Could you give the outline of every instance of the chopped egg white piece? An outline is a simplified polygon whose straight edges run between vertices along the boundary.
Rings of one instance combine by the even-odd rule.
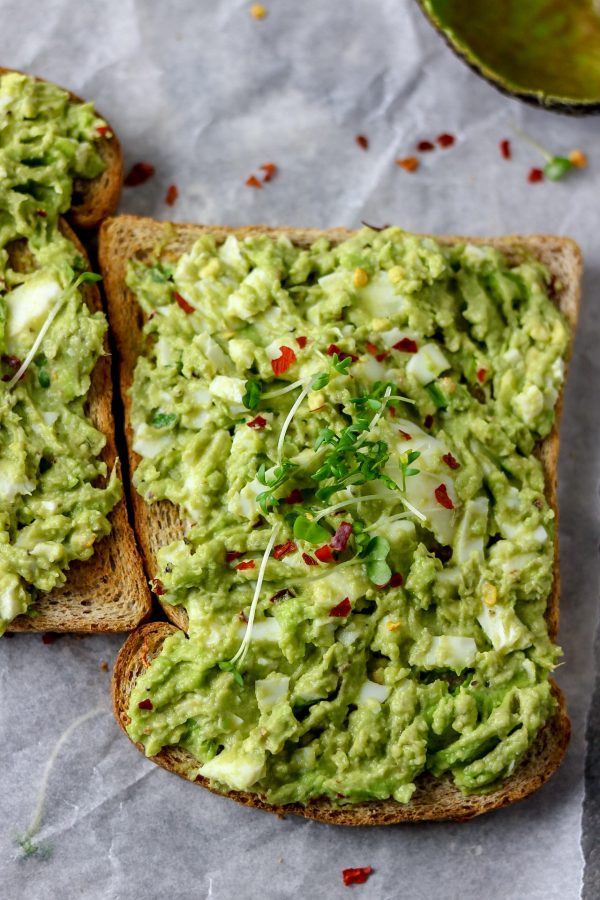
[[[412,355],[406,366],[406,371],[410,374],[423,385],[427,385],[441,374],[445,370],[449,368],[450,364],[436,343],[427,343],[420,348],[416,353]]]
[[[223,750],[222,752],[200,768],[199,773],[202,777],[221,782],[235,790],[243,790],[251,786],[263,776],[265,769],[265,760],[264,751],[245,752],[231,748]]]

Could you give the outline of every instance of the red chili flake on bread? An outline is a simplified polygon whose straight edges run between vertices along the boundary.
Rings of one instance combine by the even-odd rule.
[[[432,426],[434,420],[432,415],[429,414],[425,417],[424,422],[424,427],[429,430]]]
[[[423,140],[417,143],[417,148],[418,152],[429,152],[435,150],[435,146],[434,143],[428,140]]]
[[[127,187],[136,187],[143,184],[155,175],[155,167],[149,163],[145,162],[139,162],[134,164],[124,180],[124,185]]]
[[[264,172],[263,179],[263,183],[270,182],[277,172],[277,168],[276,164],[272,163],[265,163],[260,166],[260,169]]]
[[[393,574],[389,582],[388,583],[388,587],[396,587],[404,585],[404,578],[402,573],[398,572]]]
[[[296,338],[296,341],[298,345],[301,349],[305,349],[307,342],[307,337],[305,336],[300,336]]]
[[[343,882],[346,887],[354,884],[360,884],[365,883],[373,871],[371,866],[365,866],[367,867],[348,868],[343,870],[342,873]]]
[[[194,307],[185,300],[179,293],[175,291],[173,296],[176,302],[181,309],[187,314],[192,314],[194,311]]]
[[[329,617],[344,617],[348,616],[351,611],[351,604],[348,597],[346,597],[338,604],[331,609],[329,613]]]
[[[445,464],[449,466],[449,468],[455,470],[460,468],[460,464],[452,454],[449,452],[442,456],[442,459]]]
[[[528,181],[531,183],[535,183],[543,181],[544,177],[544,173],[542,169],[533,167],[529,172],[528,177]]]
[[[355,355],[341,350],[337,345],[332,343],[328,346],[327,351],[327,355],[332,356],[337,354],[340,361],[350,358],[355,363],[359,358]]]
[[[291,505],[303,503],[303,495],[299,489],[295,488],[290,493],[285,499],[284,497],[284,502]]]
[[[267,420],[259,415],[250,421],[246,423],[248,427],[258,430],[263,429],[267,424]]]
[[[96,129],[98,135],[102,136],[106,136],[109,132],[110,130],[108,126],[104,125],[105,126],[98,126]]]
[[[365,346],[368,353],[375,357],[378,362],[382,362],[389,355],[389,351],[382,351],[374,344],[368,341]]]
[[[487,371],[485,368],[481,368],[477,370],[476,375],[478,381],[482,384],[485,382],[487,375]]]
[[[393,345],[393,349],[406,353],[416,353],[418,350],[418,346],[415,340],[405,337]]]
[[[436,488],[434,493],[437,503],[446,509],[450,510],[454,509],[454,504],[448,494],[446,484],[442,483]]]
[[[279,347],[281,355],[278,358],[271,360],[271,364],[273,372],[277,376],[284,374],[297,360],[295,352],[289,347],[284,345]]]
[[[247,178],[245,183],[247,187],[248,186],[259,189],[262,188],[262,183],[256,176],[252,175]]]
[[[320,562],[325,563],[330,563],[335,561],[332,550],[330,546],[326,544],[319,548],[315,551],[315,555]]]
[[[400,429],[399,428],[398,434],[405,440],[412,440],[412,435],[409,433]]]
[[[225,558],[227,563],[231,562],[239,558],[243,555],[244,551],[234,551],[236,550],[229,551],[225,550]]]
[[[352,527],[351,523],[343,521],[338,526],[330,542],[330,546],[333,550],[341,552],[345,550],[352,532]]]
[[[279,560],[291,553],[297,550],[297,545],[293,541],[289,541],[285,543],[274,546],[273,555],[274,559]]]
[[[302,554],[302,558],[304,562],[307,566],[317,566],[318,562],[308,554],[304,552]]]
[[[13,355],[9,355],[3,354],[0,358],[2,362],[10,367],[16,371],[21,367],[22,361],[17,357]]]
[[[168,186],[165,197],[165,203],[169,206],[173,206],[177,200],[179,195],[178,188],[174,183]]]
[[[36,209],[36,214],[38,217],[45,218],[47,217],[47,213],[48,212],[43,209],[38,209],[37,211]]]
[[[152,586],[154,593],[158,596],[162,596],[167,592],[161,580],[156,578],[152,581]]]
[[[392,405],[389,405],[387,408],[388,412],[393,418],[396,414],[396,407]]]
[[[277,592],[269,598],[269,602],[276,603],[283,599],[287,595],[293,596],[292,591],[287,588],[283,588]]]
[[[507,160],[511,160],[511,145],[509,140],[505,139],[499,142],[499,146],[501,155],[503,159]]]
[[[408,172],[412,172],[416,171],[419,167],[419,160],[413,156],[408,157],[400,158],[396,160],[396,165]]]
[[[361,149],[365,151],[369,149],[369,139],[364,135],[360,134],[355,137],[356,143]]]
[[[239,563],[235,566],[235,570],[241,571],[255,568],[255,564],[254,560],[247,560]]]
[[[455,138],[452,134],[446,133],[441,133],[436,139],[437,144],[444,149],[448,148],[455,143]]]
[[[146,710],[150,710],[154,709],[152,701],[148,698],[146,698],[138,703],[138,708],[141,709]]]

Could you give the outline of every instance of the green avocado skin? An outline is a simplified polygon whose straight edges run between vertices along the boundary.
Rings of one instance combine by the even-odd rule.
[[[390,228],[379,233],[367,228],[334,247],[325,238],[302,250],[285,237],[229,237],[220,244],[208,233],[177,260],[130,261],[127,280],[146,316],[144,353],[138,360],[131,389],[133,448],[140,456],[134,486],[147,503],[170,499],[187,522],[185,538],[163,547],[156,558],[161,599],[186,609],[189,632],[172,634],[131,691],[128,734],[151,756],[174,744],[192,753],[202,775],[218,790],[249,790],[278,805],[326,797],[333,805],[388,798],[407,803],[422,772],[449,773],[464,792],[486,792],[510,775],[555,708],[548,679],[560,652],[549,637],[544,615],[553,577],[554,515],[544,495],[544,473],[534,447],[552,430],[570,334],[551,298],[548,271],[532,258],[513,265],[492,248],[467,245],[449,247]]]
[[[104,168],[96,143],[107,127],[89,104],[72,103],[66,91],[16,72],[0,76],[0,391],[0,635],[14,617],[28,611],[35,616],[35,598],[64,583],[70,562],[91,557],[95,542],[111,530],[107,516],[121,495],[121,486],[114,472],[109,474],[100,456],[106,437],[92,425],[85,408],[91,373],[102,350],[107,324],[102,312],[90,312],[77,285],[86,263],[77,249],[59,230],[59,217],[70,209],[75,179],[94,179]]]
[[[499,0],[491,4],[484,0],[417,0],[424,12],[458,55],[501,90],[531,103],[571,114],[586,114],[600,111],[600,14],[592,0],[576,0],[567,4],[557,0],[531,0],[525,4],[517,0]]]

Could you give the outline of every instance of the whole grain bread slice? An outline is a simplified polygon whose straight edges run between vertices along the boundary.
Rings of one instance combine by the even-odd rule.
[[[32,614],[20,615],[10,625],[8,631],[103,632],[128,632],[148,617],[151,609],[151,599],[124,499],[110,513],[111,533],[97,544],[93,556],[87,561],[74,561],[69,568],[65,584],[38,598]],[[104,172],[92,181],[81,180],[76,187],[79,196],[77,204],[70,209],[69,218],[73,224],[83,228],[95,227],[117,207],[122,179],[122,154],[118,139],[114,135],[110,139],[102,136],[97,145],[106,164]],[[99,358],[92,375],[86,410],[92,422],[107,437],[102,456],[109,470],[118,462],[112,407],[112,378],[108,342],[105,337],[104,355]],[[27,268],[30,262],[24,242],[18,241],[9,248],[12,265],[18,268]],[[103,310],[100,292],[95,284],[85,284],[82,289],[85,300],[91,311]],[[71,241],[85,260],[87,269],[91,267],[86,251],[67,221],[61,219],[61,230]],[[0,68],[0,76],[14,70]],[[83,102],[71,94],[72,102]]]

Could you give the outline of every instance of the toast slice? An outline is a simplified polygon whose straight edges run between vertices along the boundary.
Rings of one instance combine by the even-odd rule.
[[[125,426],[131,474],[140,460],[133,450],[129,393],[136,360],[142,348],[143,313],[125,283],[126,264],[130,258],[149,263],[159,247],[162,260],[173,260],[185,253],[202,233],[208,232],[223,240],[229,233],[241,237],[251,234],[287,234],[297,245],[306,246],[322,236],[337,244],[351,234],[342,228],[326,231],[256,227],[236,229],[167,224],[131,215],[106,220],[100,232],[100,261],[108,300],[109,318],[115,337],[119,358],[119,381],[125,412]],[[420,777],[415,795],[406,806],[390,800],[355,805],[351,808],[337,809],[322,801],[274,808],[252,793],[232,792],[228,795],[242,803],[279,813],[289,812],[329,822],[349,825],[386,824],[410,820],[465,819],[523,798],[541,786],[559,766],[569,741],[570,725],[560,690],[552,685],[559,706],[510,780],[492,793],[466,798],[448,778]],[[462,242],[490,245],[502,251],[513,264],[531,254],[545,264],[552,275],[556,302],[574,331],[578,314],[582,262],[579,247],[567,238],[549,236],[515,236],[489,239],[452,237],[436,238],[442,244]],[[116,661],[113,679],[113,699],[115,714],[124,731],[128,723],[127,709],[131,687],[173,629],[167,624],[157,623],[142,627],[129,638]],[[134,522],[149,578],[156,575],[155,561],[158,548],[183,536],[183,526],[177,508],[166,500],[150,506],[133,490]],[[547,499],[557,518],[556,475],[559,446],[559,425],[562,403],[559,398],[554,428],[537,450],[544,467]],[[208,788],[206,780],[196,775],[198,763],[191,755],[177,747],[168,747],[153,758],[156,763]],[[560,589],[558,547],[555,541],[553,586],[547,606],[548,631],[553,640],[558,630]],[[187,628],[187,614],[180,608],[163,604],[167,616],[182,630]]]
[[[69,568],[65,584],[38,598],[34,614],[21,615],[12,621],[7,630],[14,632],[120,632],[129,631],[148,617],[151,607],[151,600],[125,503],[123,498],[110,514],[112,532],[97,544],[93,555],[88,561],[74,561]],[[121,148],[117,138],[100,137],[98,146],[106,165],[104,172],[91,181],[82,180],[75,187],[79,202],[70,210],[69,217],[73,224],[83,228],[95,227],[114,210],[119,200],[123,168]],[[111,364],[106,337],[104,355],[100,357],[93,371],[86,409],[94,426],[106,435],[106,444],[101,457],[110,471],[118,460],[112,409],[112,387]],[[96,284],[82,285],[83,296],[91,311],[103,310],[100,292]],[[61,229],[85,259],[87,269],[92,268],[86,251],[69,224],[62,219]],[[27,249],[17,244],[11,247],[12,262],[17,268]],[[0,68],[0,76],[13,70]],[[74,95],[70,95],[74,102],[83,102]]]

